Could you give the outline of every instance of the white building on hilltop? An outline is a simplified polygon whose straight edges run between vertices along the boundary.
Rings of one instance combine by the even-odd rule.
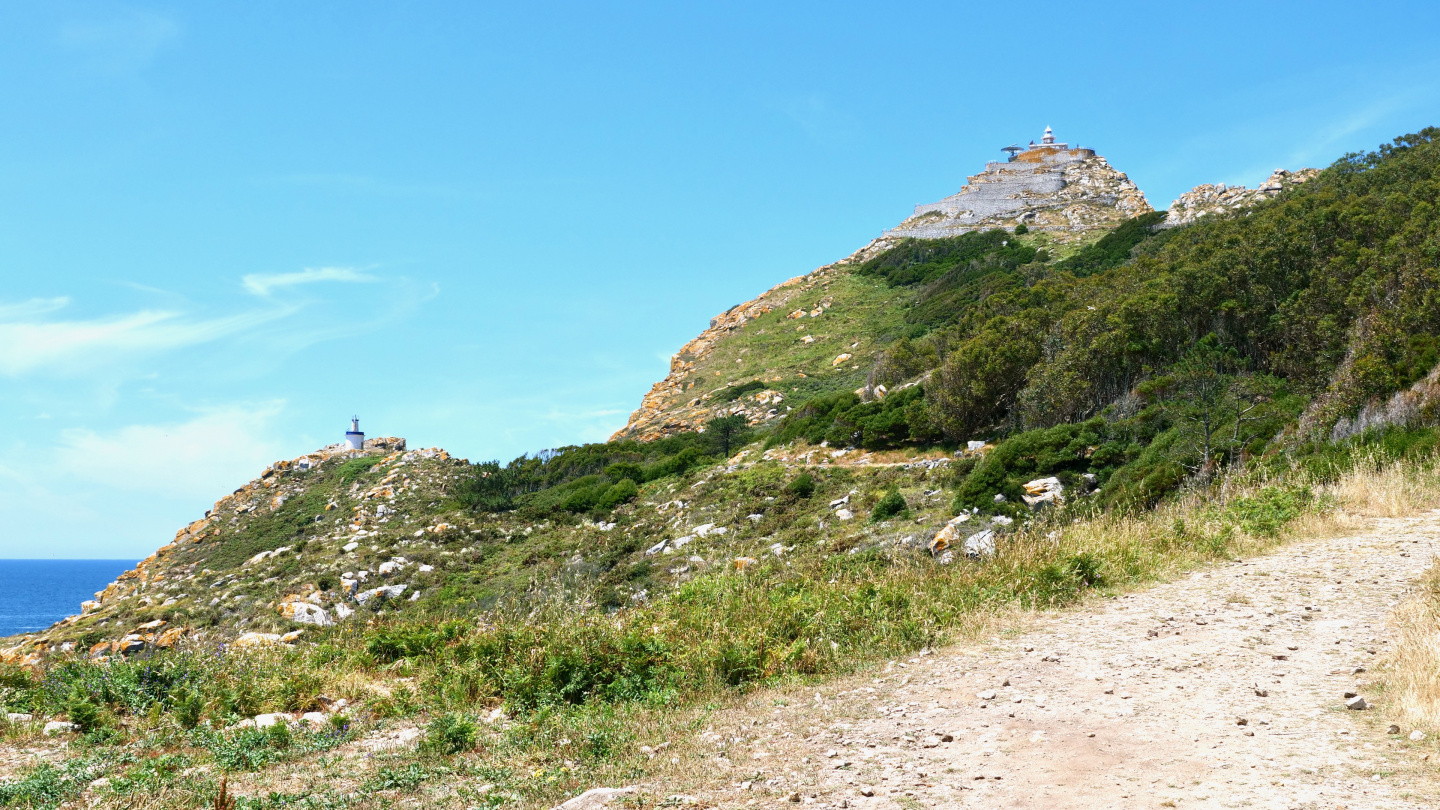
[[[352,417],[350,430],[345,433],[345,447],[349,450],[363,450],[365,438],[364,433],[360,431],[358,424],[358,416]]]

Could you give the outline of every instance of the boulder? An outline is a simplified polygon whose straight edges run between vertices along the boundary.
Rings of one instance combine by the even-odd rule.
[[[122,655],[130,655],[144,650],[147,645],[147,638],[139,634],[130,634],[125,636],[119,641],[114,644],[112,648],[113,652]]]
[[[254,727],[259,728],[266,728],[283,723],[287,725],[293,725],[294,721],[290,716],[282,713],[269,713],[255,716],[253,720]]]
[[[408,586],[403,584],[398,585],[382,586],[357,593],[354,599],[361,604],[365,604],[373,599],[386,600],[399,598],[404,593]]]
[[[327,611],[317,605],[308,602],[298,601],[284,602],[278,607],[278,611],[282,617],[298,623],[324,627],[330,626],[334,623]]]
[[[348,618],[356,612],[347,605],[342,603],[343,604],[337,604],[334,609],[336,620],[343,620]]]
[[[1049,478],[1036,479],[1024,484],[1025,494],[1021,497],[1025,503],[1032,508],[1038,508],[1043,505],[1058,505],[1063,502],[1063,494],[1064,488],[1058,478],[1048,477]]]
[[[15,724],[29,723],[33,721],[33,715],[26,713],[8,713],[6,717],[8,723]]]
[[[106,641],[102,641],[93,645],[88,652],[88,657],[92,659],[100,658],[109,655],[111,651],[111,642]]]
[[[966,556],[972,558],[979,558],[983,556],[989,556],[995,554],[995,535],[994,531],[987,529],[966,538],[963,545],[963,551]]]
[[[173,627],[165,631],[155,638],[153,645],[158,648],[167,649],[172,647],[182,638],[186,631],[184,627]]]
[[[971,518],[971,514],[962,514],[951,519],[928,543],[928,547],[932,555],[940,555],[952,546],[958,544],[961,538],[960,528],[963,523],[968,522]]]
[[[838,520],[847,521],[854,518],[854,514],[847,508],[842,508],[836,511],[835,515]]]
[[[634,786],[620,788],[593,788],[557,806],[553,810],[596,810],[610,806],[612,802],[621,797],[631,795],[637,792],[638,788]]]
[[[50,721],[45,724],[42,733],[46,736],[50,736],[78,731],[79,727],[73,723],[62,721]]]
[[[232,642],[231,647],[237,649],[243,649],[267,646],[283,643],[280,634],[255,632],[248,632],[238,637]]]
[[[330,716],[322,712],[305,712],[300,718],[300,723],[315,729],[326,728],[329,724]]]

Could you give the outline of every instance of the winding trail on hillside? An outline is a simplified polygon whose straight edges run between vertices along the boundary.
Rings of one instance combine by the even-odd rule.
[[[1290,543],[1265,556],[1220,565],[1177,581],[1045,618],[1013,638],[950,647],[802,693],[805,705],[774,708],[771,699],[757,698],[733,724],[717,722],[705,738],[712,747],[734,742],[724,754],[694,750],[712,769],[697,797],[701,803],[720,807],[777,806],[786,800],[824,807],[1148,808],[1158,807],[1399,808],[1436,806],[1435,743],[1387,733],[1390,718],[1369,672],[1387,648],[1387,615],[1432,560],[1440,542],[1440,509],[1418,517],[1377,520],[1359,534]],[[1357,692],[1373,704],[1365,711],[1346,710],[1345,692]],[[677,773],[662,791],[687,781]]]

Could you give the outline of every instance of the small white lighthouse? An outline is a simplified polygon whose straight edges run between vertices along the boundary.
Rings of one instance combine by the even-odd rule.
[[[345,445],[347,450],[363,450],[364,442],[364,433],[360,431],[358,423],[358,416],[352,417],[350,430],[345,433]]]

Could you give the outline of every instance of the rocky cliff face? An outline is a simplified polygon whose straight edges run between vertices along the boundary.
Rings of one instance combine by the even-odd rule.
[[[1276,169],[1268,180],[1253,189],[1242,186],[1228,186],[1224,184],[1202,184],[1181,195],[1170,207],[1162,227],[1173,227],[1189,224],[1207,216],[1227,214],[1250,207],[1264,200],[1272,198],[1289,188],[1309,180],[1319,174],[1318,169],[1304,168],[1293,172],[1281,169]]]
[[[1034,231],[1050,233],[1057,244],[1082,239],[1090,232],[1111,229],[1124,220],[1152,210],[1143,193],[1124,173],[1118,172],[1092,150],[1051,143],[1019,152],[1011,162],[989,162],[983,172],[968,178],[967,185],[959,192],[934,203],[918,206],[913,216],[885,234],[887,238],[943,238],[973,231],[1000,228],[1011,230],[1022,223]]]

